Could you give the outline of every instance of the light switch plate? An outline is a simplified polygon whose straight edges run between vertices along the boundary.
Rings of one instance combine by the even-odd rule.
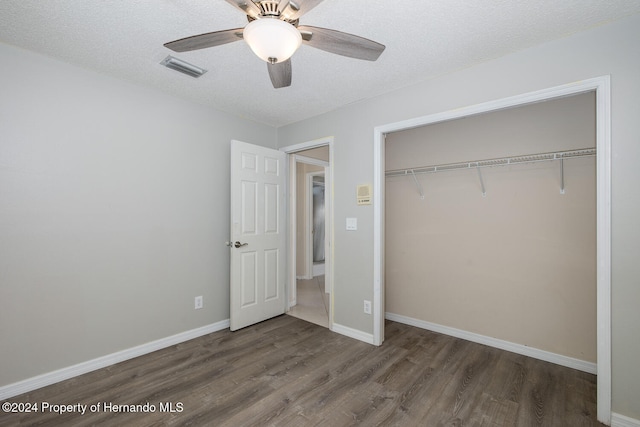
[[[351,231],[357,230],[357,218],[346,218],[346,230]]]

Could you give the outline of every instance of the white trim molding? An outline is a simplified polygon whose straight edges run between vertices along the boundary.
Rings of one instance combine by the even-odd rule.
[[[611,417],[611,427],[640,427],[640,420],[631,418],[623,415],[618,414],[614,412]]]
[[[595,363],[582,360],[515,343],[438,324],[391,313],[385,313],[386,319],[451,336],[473,342],[504,350],[567,367],[592,374],[597,374],[597,364]]]
[[[369,344],[373,344],[373,335],[342,325],[335,323],[331,329],[334,332]]]
[[[611,266],[611,87],[610,76],[606,75],[527,93],[421,117],[375,127],[373,136],[374,162],[374,193],[373,197],[374,227],[373,331],[374,343],[381,344],[384,338],[384,163],[385,135],[389,133],[508,108],[589,92],[596,92],[596,131],[597,241],[597,414],[597,419],[608,426],[611,422]]]
[[[103,368],[174,345],[215,332],[229,328],[229,318],[222,321],[187,331],[124,350],[100,357],[84,362],[4,386],[0,388],[0,400],[4,400],[43,387]]]
[[[323,263],[312,263],[312,276],[314,277],[321,276],[325,275],[325,263],[321,262]]]
[[[309,157],[297,154],[293,154],[292,156],[293,156],[296,162],[300,162],[303,163],[317,166],[322,167],[327,167],[331,164],[329,162]]]

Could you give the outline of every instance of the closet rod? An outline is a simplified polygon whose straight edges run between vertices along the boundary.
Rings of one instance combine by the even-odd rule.
[[[596,148],[585,148],[576,150],[537,154],[481,160],[475,161],[437,165],[391,170],[385,172],[385,177],[404,176],[409,174],[413,175],[438,172],[452,170],[489,167],[538,162],[547,161],[561,160],[569,158],[595,156],[596,152]]]

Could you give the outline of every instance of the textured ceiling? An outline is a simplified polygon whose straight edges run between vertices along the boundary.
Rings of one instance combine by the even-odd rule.
[[[388,1],[366,0],[325,0],[301,18],[300,24],[330,28],[359,35],[385,44],[386,49],[377,62],[362,61],[334,55],[303,45],[292,58],[293,82],[289,88],[273,89],[268,76],[265,63],[258,59],[243,41],[199,51],[176,54],[163,47],[163,43],[191,35],[246,26],[245,15],[223,0],[0,0],[0,41],[40,53],[126,80],[158,88],[163,91],[243,117],[274,126],[279,126],[305,119],[348,104],[538,44],[555,39],[639,12],[640,1],[636,0],[404,0]],[[209,70],[203,77],[195,79],[158,65],[169,54]]]

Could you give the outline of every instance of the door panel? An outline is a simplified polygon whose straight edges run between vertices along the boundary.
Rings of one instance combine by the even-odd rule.
[[[242,217],[242,235],[255,235],[257,228],[257,192],[256,183],[243,181],[242,184],[242,209],[241,213]]]
[[[231,330],[236,330],[284,313],[285,309],[286,252],[285,217],[283,213],[286,182],[285,154],[276,150],[232,140],[231,147],[231,193],[230,324]]]
[[[279,255],[278,250],[265,250],[265,300],[269,301],[273,299],[278,298],[279,294],[278,289],[278,261]]]
[[[265,184],[265,234],[277,234],[279,231],[278,226],[279,222],[280,210],[279,202],[280,196],[280,189],[278,185],[270,184]]]
[[[241,296],[242,294],[241,308],[245,308],[256,304],[257,298],[257,280],[256,276],[257,268],[256,252],[246,252],[240,255],[241,259]]]

